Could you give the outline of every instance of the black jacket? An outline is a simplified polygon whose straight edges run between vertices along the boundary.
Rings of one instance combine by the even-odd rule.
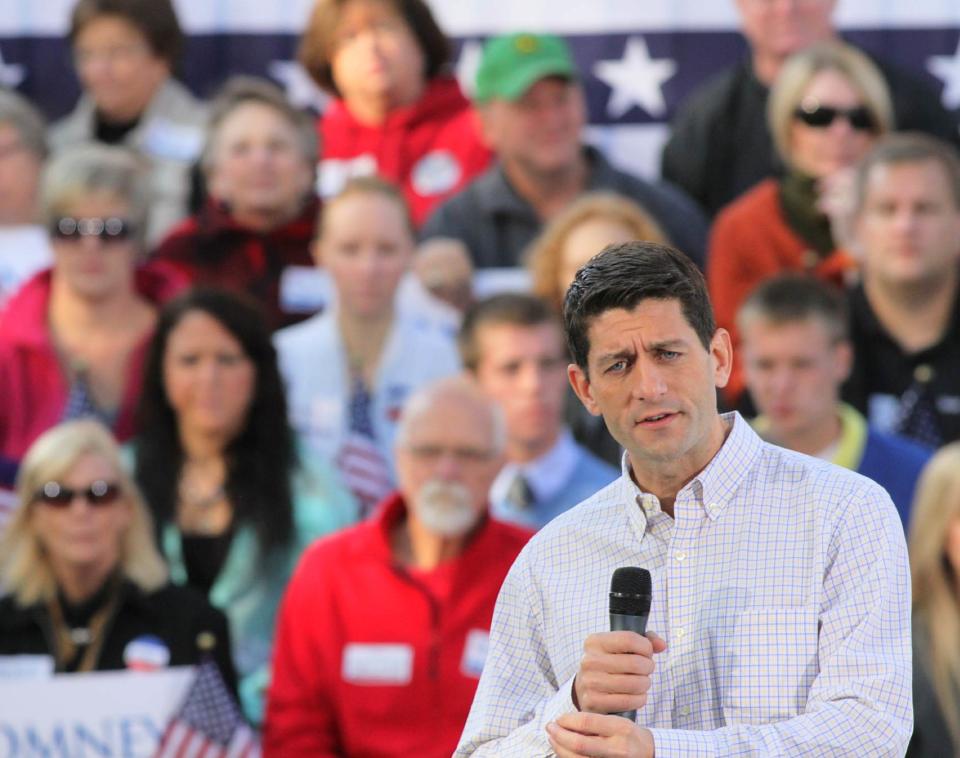
[[[129,581],[121,586],[121,596],[116,612],[106,628],[104,642],[94,669],[100,671],[125,669],[124,652],[130,641],[150,635],[159,638],[170,652],[169,666],[195,665],[208,653],[213,657],[230,691],[236,694],[236,676],[231,657],[229,636],[225,617],[192,588],[169,585],[147,594]],[[53,630],[46,605],[42,603],[27,607],[20,606],[10,594],[0,598],[0,655],[33,654],[53,654]]]

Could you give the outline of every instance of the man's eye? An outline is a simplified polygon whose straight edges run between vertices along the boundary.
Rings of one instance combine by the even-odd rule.
[[[623,371],[626,367],[626,361],[621,360],[614,363],[607,367],[604,373],[615,373]]]
[[[676,351],[664,350],[660,350],[659,353],[659,357],[664,360],[671,361],[676,359],[680,357],[681,353]]]

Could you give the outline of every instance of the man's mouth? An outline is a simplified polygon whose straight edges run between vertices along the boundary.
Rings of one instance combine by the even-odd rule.
[[[637,420],[636,424],[649,425],[654,425],[668,421],[676,415],[674,412],[661,412],[659,413],[650,414]]]

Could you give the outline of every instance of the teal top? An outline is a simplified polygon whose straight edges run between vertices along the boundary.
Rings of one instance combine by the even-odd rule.
[[[334,469],[303,445],[298,443],[297,448],[300,464],[292,481],[293,543],[285,548],[275,548],[266,555],[262,554],[254,528],[247,524],[237,524],[228,554],[208,596],[211,604],[224,611],[229,623],[234,660],[238,675],[240,700],[245,714],[254,725],[262,722],[266,690],[269,683],[273,634],[278,607],[287,583],[302,552],[316,538],[352,524],[357,520],[357,505]],[[176,584],[188,584],[187,572],[182,552],[181,534],[175,523],[162,524],[161,549],[169,565],[171,581]]]

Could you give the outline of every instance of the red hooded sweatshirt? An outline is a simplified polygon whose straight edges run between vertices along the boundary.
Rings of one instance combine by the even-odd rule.
[[[532,533],[487,517],[462,554],[428,572],[400,566],[391,553],[391,531],[405,517],[406,507],[399,493],[390,496],[372,519],[318,542],[306,551],[287,589],[278,620],[264,737],[264,758],[332,758],[339,756],[450,758],[462,732],[483,666],[494,606],[503,578]]]
[[[424,93],[415,104],[392,111],[383,124],[372,126],[362,124],[353,117],[342,100],[334,101],[319,122],[322,156],[319,168],[318,186],[323,197],[335,196],[349,177],[359,175],[377,174],[401,185],[416,224],[420,226],[434,207],[486,169],[493,155],[481,140],[470,103],[463,95],[456,80],[448,77],[437,77],[427,83]]]
[[[49,330],[47,319],[52,277],[49,269],[39,273],[27,282],[7,304],[0,317],[0,487],[10,488],[21,458],[39,434],[60,422],[68,398],[69,386]],[[134,434],[134,415],[142,384],[142,371],[151,334],[146,334],[134,350],[128,362],[123,396],[112,430],[121,442]],[[135,283],[137,293],[159,306],[187,284],[175,270],[161,268],[153,271],[137,271]]]

